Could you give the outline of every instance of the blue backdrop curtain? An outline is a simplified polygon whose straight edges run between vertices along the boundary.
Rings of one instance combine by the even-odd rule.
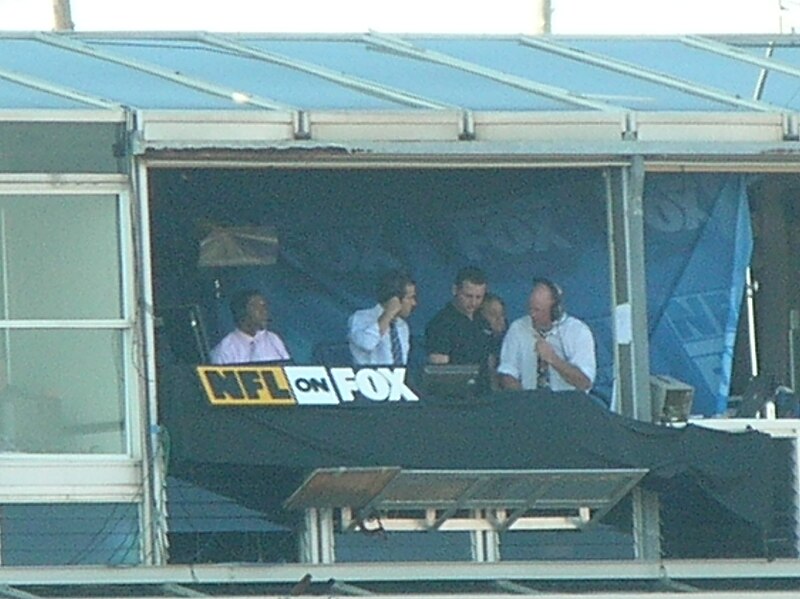
[[[424,328],[429,319],[449,300],[456,270],[470,263],[487,271],[491,290],[505,299],[510,320],[524,315],[532,277],[547,276],[562,285],[567,311],[587,322],[596,335],[598,362],[596,393],[607,400],[611,394],[613,365],[605,185],[601,169],[462,169],[288,170],[275,169],[262,171],[208,170],[154,174],[154,219],[157,301],[166,305],[192,297],[205,306],[213,343],[232,326],[226,302],[238,287],[255,287],[264,291],[272,304],[273,328],[282,335],[297,363],[313,362],[316,348],[345,342],[347,316],[355,309],[372,306],[375,280],[386,268],[407,268],[418,282],[419,307],[411,317],[413,364],[424,362]],[[673,376],[696,386],[695,412],[708,415],[725,411],[729,389],[734,341],[752,239],[744,176],[733,174],[647,174],[645,190],[645,241],[652,372]],[[280,254],[276,265],[254,268],[196,269],[194,227],[197,221],[274,226],[279,236]]]

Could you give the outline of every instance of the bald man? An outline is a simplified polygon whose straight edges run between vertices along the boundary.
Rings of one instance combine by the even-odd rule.
[[[592,387],[596,372],[595,342],[592,332],[584,322],[567,314],[564,309],[561,289],[554,283],[546,279],[534,279],[528,302],[528,314],[514,321],[509,327],[502,346],[498,373],[501,387],[505,389],[529,389],[546,388],[556,391],[571,390],[589,391]]]

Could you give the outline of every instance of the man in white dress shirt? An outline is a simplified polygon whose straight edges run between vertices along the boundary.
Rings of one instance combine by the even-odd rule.
[[[535,279],[528,302],[529,314],[512,322],[503,341],[498,371],[501,387],[507,389],[529,389],[546,388],[554,391],[573,390],[589,391],[593,384],[596,372],[595,342],[592,332],[584,322],[564,312],[561,288],[547,279]]]
[[[407,365],[410,348],[410,330],[406,320],[417,305],[415,283],[407,273],[394,269],[381,277],[376,292],[377,303],[374,307],[357,311],[350,316],[348,324],[348,341],[354,365]]]
[[[290,360],[289,353],[280,337],[267,329],[269,318],[269,308],[267,300],[261,292],[253,289],[247,289],[237,293],[231,300],[230,308],[237,328],[224,337],[211,352],[211,361],[215,364],[239,364],[257,362]]]

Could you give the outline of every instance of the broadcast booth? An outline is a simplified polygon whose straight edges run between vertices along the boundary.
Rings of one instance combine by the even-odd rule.
[[[18,33],[0,36],[0,479],[0,584],[17,594],[62,581],[58,567],[81,565],[74,584],[130,584],[144,595],[201,593],[235,580],[256,594],[487,592],[554,589],[558,581],[585,589],[652,590],[662,584],[797,586],[800,549],[798,472],[796,284],[800,274],[798,38],[776,37],[589,38],[452,36]],[[595,338],[598,372],[591,392],[485,391],[475,365],[428,365],[425,325],[452,298],[454,274],[466,264],[482,267],[511,320],[525,316],[532,279],[547,276],[563,289],[563,309],[587,323]],[[416,282],[419,304],[409,318],[412,348],[407,365],[358,367],[351,362],[346,335],[349,314],[375,305],[375,280],[388,268],[407,268]],[[212,366],[209,352],[233,326],[229,300],[246,287],[259,290],[269,299],[269,328],[285,341],[290,361]]]

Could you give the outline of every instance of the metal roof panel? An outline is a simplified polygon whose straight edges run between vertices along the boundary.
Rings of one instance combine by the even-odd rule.
[[[209,109],[230,108],[235,104],[233,100],[216,97],[132,68],[121,64],[116,64],[86,55],[49,45],[33,39],[0,39],[0,68],[27,74],[63,87],[78,89],[89,95],[108,99],[124,105],[146,108]]]
[[[651,82],[606,68],[534,47],[526,46],[518,40],[486,40],[478,42],[468,40],[434,39],[421,40],[420,45],[519,76],[551,85],[574,90],[583,95],[604,100],[634,110],[654,111],[667,110],[688,110],[697,111],[714,110],[725,111],[733,108],[718,101],[713,101],[661,84]],[[546,38],[533,38],[547,42]]]
[[[50,110],[73,109],[87,109],[87,104],[64,97],[54,93],[32,88],[7,78],[0,73],[0,109],[43,109]]]
[[[255,34],[234,34],[105,32],[60,34],[0,32],[0,73],[20,74],[18,78],[0,76],[0,110],[80,108],[80,98],[97,99],[95,105],[122,106],[145,110],[264,110],[331,111],[460,110],[465,111],[562,113],[569,111],[739,113],[743,110],[779,113],[800,109],[800,39],[796,36],[730,36],[711,38],[542,36],[529,43],[519,36]],[[773,57],[765,58],[765,50],[774,43]]]
[[[491,80],[444,65],[423,60],[359,41],[301,40],[251,38],[246,41],[251,46],[322,65],[326,67],[443,102],[475,110],[546,110],[550,111],[573,110],[574,106],[521,90]]]
[[[651,38],[622,38],[588,39],[570,38],[567,43],[572,47],[639,65],[643,68],[667,74],[679,78],[697,82],[701,85],[725,91],[732,96],[748,99],[752,98],[760,70],[758,66],[750,64],[728,57],[718,55],[682,44],[678,38],[669,39]]]
[[[273,98],[288,105],[302,107],[306,109],[372,109],[377,110],[399,108],[401,104],[356,91],[300,70],[239,54],[232,50],[189,39],[143,39],[127,40],[94,38],[83,40],[90,46],[138,61],[156,64],[187,76],[215,83],[239,90],[245,94]]]
[[[800,109],[800,77],[792,77],[775,71],[771,69],[767,69],[763,94],[763,98],[773,103],[786,106],[795,109]],[[778,46],[773,49],[772,59],[800,70],[800,47],[786,47]],[[764,57],[763,50],[759,54]]]

